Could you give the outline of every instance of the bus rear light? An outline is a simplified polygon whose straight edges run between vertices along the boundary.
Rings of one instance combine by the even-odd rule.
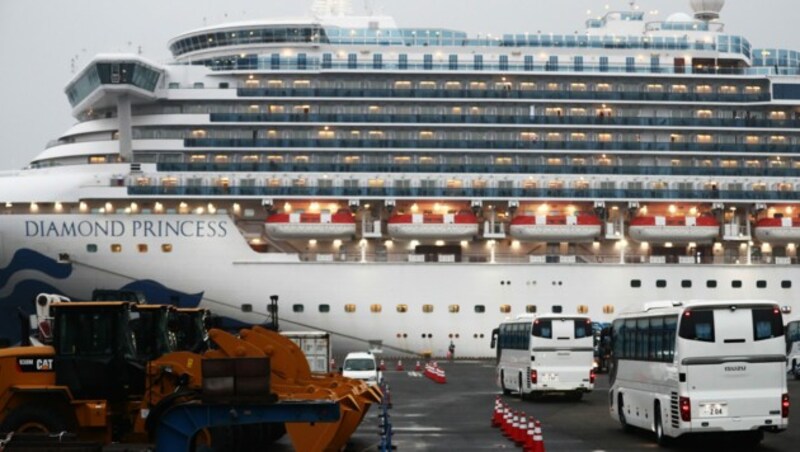
[[[590,383],[593,384],[595,383],[596,375],[595,371],[593,370],[591,370],[590,373]]]
[[[782,398],[781,409],[782,418],[788,418],[789,416],[790,401],[788,392],[787,394],[783,394]]]
[[[538,374],[537,370],[531,370],[530,377],[531,383],[535,385],[536,385],[538,381]]]
[[[691,410],[690,399],[687,397],[680,397],[679,400],[681,420],[685,422],[691,422]]]

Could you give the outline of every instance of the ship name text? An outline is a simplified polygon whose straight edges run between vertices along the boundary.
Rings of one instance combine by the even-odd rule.
[[[166,238],[173,237],[196,238],[223,238],[227,236],[229,226],[227,221],[206,220],[134,220],[128,223],[120,220],[47,221],[39,221],[27,220],[25,224],[25,237],[115,237]]]

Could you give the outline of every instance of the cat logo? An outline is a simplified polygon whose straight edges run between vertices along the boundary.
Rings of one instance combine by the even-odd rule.
[[[53,371],[53,358],[34,358],[18,358],[17,363],[19,370],[23,372],[49,372]]]
[[[36,369],[39,371],[48,371],[52,370],[53,366],[53,359],[37,359],[36,362]]]

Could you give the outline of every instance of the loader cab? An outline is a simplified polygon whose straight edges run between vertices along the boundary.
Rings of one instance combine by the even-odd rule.
[[[175,335],[176,345],[176,350],[197,353],[202,353],[209,349],[209,338],[208,331],[210,328],[211,318],[208,310],[201,308],[178,308],[170,311],[169,328],[170,332]]]
[[[170,317],[175,308],[165,305],[134,305],[132,309],[130,326],[135,342],[136,357],[143,362],[151,361],[176,350],[176,337],[169,327]]]
[[[54,342],[55,356],[53,364],[56,375],[56,384],[68,387],[75,399],[101,399],[117,402],[125,401],[131,395],[144,394],[144,362],[137,357],[136,342],[130,326],[132,318],[132,304],[125,302],[74,302],[72,303],[55,303],[50,306],[54,321]]]

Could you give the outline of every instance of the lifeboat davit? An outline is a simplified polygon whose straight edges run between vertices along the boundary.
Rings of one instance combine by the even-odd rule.
[[[277,239],[294,239],[298,238],[319,239],[327,239],[346,238],[356,234],[356,224],[353,214],[348,211],[340,211],[336,213],[281,213],[270,215],[267,219],[265,225],[266,233],[271,237]]]
[[[717,220],[711,216],[689,217],[639,216],[631,220],[629,231],[630,237],[636,241],[647,242],[697,243],[711,242],[718,236],[720,226]]]
[[[756,222],[754,234],[759,241],[770,243],[781,244],[800,242],[800,217],[794,218],[765,218]]]
[[[601,232],[601,221],[597,216],[589,214],[581,214],[577,215],[518,215],[511,220],[509,233],[512,237],[525,241],[560,242],[592,242]]]
[[[478,220],[475,214],[467,211],[453,214],[400,214],[390,217],[388,221],[388,234],[395,239],[468,239],[478,234]]]

